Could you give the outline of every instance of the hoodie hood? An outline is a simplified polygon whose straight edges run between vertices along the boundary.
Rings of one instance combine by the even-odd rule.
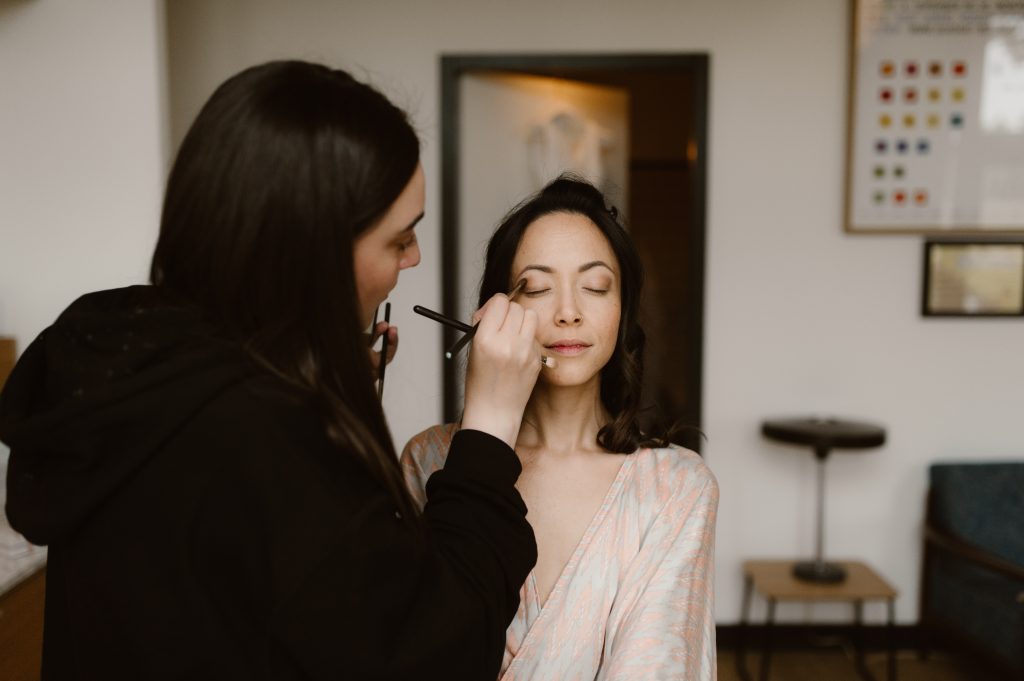
[[[6,513],[11,526],[35,544],[48,545],[73,533],[103,501],[125,484],[200,408],[225,389],[255,371],[237,344],[218,339],[194,308],[170,302],[158,289],[146,285],[87,294],[76,301],[24,351],[0,395],[0,439],[11,448],[8,468]]]

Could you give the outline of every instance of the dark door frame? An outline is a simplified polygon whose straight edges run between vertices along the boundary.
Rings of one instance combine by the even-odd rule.
[[[659,71],[685,72],[693,81],[693,140],[697,147],[691,170],[688,225],[691,247],[688,260],[682,264],[694,297],[687,309],[688,327],[699,333],[699,341],[688,359],[691,379],[687,388],[693,391],[695,414],[678,415],[689,425],[702,427],[702,376],[704,333],[704,279],[706,240],[706,175],[709,54],[704,53],[642,54],[490,54],[442,55],[441,60],[441,91],[442,183],[441,192],[442,304],[444,313],[453,317],[457,308],[459,235],[459,133],[461,114],[458,81],[462,74],[477,71],[493,71],[579,79],[589,71]],[[444,422],[450,422],[459,418],[456,412],[455,365],[442,359],[443,365]],[[456,339],[456,331],[443,326],[443,347],[449,347]]]

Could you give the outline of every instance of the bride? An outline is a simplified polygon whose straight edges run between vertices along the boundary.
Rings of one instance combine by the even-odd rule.
[[[524,415],[515,449],[524,469],[518,483],[538,545],[538,563],[522,588],[520,608],[508,628],[500,678],[504,681],[650,679],[710,680],[716,677],[712,574],[714,528],[718,497],[717,482],[698,454],[641,431],[638,422],[644,334],[637,320],[643,273],[635,248],[597,188],[565,175],[511,211],[489,242],[480,302],[526,278],[517,301],[538,313],[537,340],[554,362],[543,368]],[[429,475],[441,469],[457,424],[438,425],[412,438],[402,453],[403,470],[414,498],[422,508]]]

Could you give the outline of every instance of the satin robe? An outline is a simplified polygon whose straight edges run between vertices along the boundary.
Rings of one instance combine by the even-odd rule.
[[[718,483],[699,455],[689,450],[675,447],[639,450],[627,457],[543,606],[532,571],[521,590],[521,605],[506,634],[506,648],[499,678],[503,681],[661,681],[711,681],[717,677],[712,583],[714,533],[718,499]],[[404,448],[401,463],[410,492],[421,507],[425,502],[424,490],[428,477],[443,466],[456,425],[436,426],[414,437]]]

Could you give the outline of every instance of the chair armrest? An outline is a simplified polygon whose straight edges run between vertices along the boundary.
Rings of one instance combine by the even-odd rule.
[[[925,525],[925,541],[939,549],[956,555],[997,573],[1018,580],[1024,581],[1024,566],[1020,566],[984,550],[966,543],[930,525]],[[1018,602],[1024,602],[1024,592],[1018,596]]]

